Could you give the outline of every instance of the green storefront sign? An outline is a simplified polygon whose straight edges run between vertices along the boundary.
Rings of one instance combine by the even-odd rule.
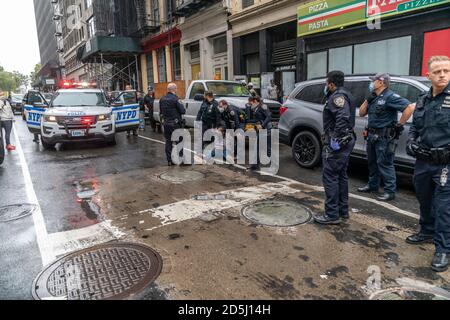
[[[329,30],[341,28],[351,25],[362,23],[367,21],[371,23],[377,18],[382,18],[431,7],[438,5],[449,4],[450,0],[360,0],[318,0],[298,7],[298,35],[299,37]]]

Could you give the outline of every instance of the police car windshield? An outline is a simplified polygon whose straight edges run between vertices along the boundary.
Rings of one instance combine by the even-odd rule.
[[[215,96],[226,97],[247,97],[251,96],[251,95],[248,89],[244,86],[238,83],[216,82],[207,82],[207,84],[208,90],[213,92]]]
[[[12,95],[12,97],[11,97],[13,102],[22,102],[22,101],[24,97],[23,95]]]
[[[104,95],[99,92],[60,92],[56,94],[52,103],[52,107],[103,107],[107,106]]]

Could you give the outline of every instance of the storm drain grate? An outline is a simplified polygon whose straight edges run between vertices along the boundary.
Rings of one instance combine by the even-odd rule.
[[[8,206],[0,207],[0,222],[8,222],[20,219],[29,216],[37,209],[37,205],[25,204],[18,204],[16,205],[12,205]]]
[[[412,288],[404,287],[398,287],[380,291],[373,294],[370,298],[370,300],[450,300],[450,292],[446,292],[442,289],[435,290],[429,289]]]
[[[69,254],[54,262],[38,275],[33,284],[32,295],[37,300],[110,300],[127,299],[142,291],[155,281],[162,271],[162,260],[160,255],[151,248],[137,244],[123,243],[111,243],[96,246]]]
[[[173,183],[182,183],[196,181],[206,178],[204,174],[196,171],[179,170],[175,170],[173,171],[169,171],[164,173],[159,176],[161,180],[167,181]]]
[[[277,227],[290,227],[304,224],[310,221],[312,217],[311,211],[307,208],[297,203],[284,201],[263,201],[247,206],[242,209],[242,215],[250,221],[261,225]]]

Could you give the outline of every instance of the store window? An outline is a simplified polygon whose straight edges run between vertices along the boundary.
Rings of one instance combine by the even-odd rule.
[[[308,76],[307,74],[308,79],[310,79],[320,77],[325,77],[327,73],[327,53],[328,52],[325,51],[321,52],[308,54],[307,58],[308,64]]]
[[[397,38],[386,40],[356,45],[354,46],[354,73],[367,73],[388,72],[394,74],[405,75],[409,75],[410,65],[411,43],[411,36]]]
[[[149,86],[154,84],[154,74],[153,61],[153,57],[152,53],[150,53],[146,55],[147,65],[147,78]]]
[[[259,74],[260,72],[260,66],[259,55],[258,53],[256,54],[252,54],[248,55],[245,57],[246,65],[246,73],[249,74]]]
[[[172,47],[172,71],[173,69],[174,80],[181,80],[181,57],[180,46],[181,45],[177,44]]]
[[[165,49],[164,47],[157,50],[158,73],[159,81],[160,83],[167,82],[166,65],[166,60]]]
[[[335,70],[339,70],[347,74],[353,74],[352,68],[353,70],[352,61],[352,56],[353,46],[346,46],[348,47],[335,48],[329,50],[329,71]]]

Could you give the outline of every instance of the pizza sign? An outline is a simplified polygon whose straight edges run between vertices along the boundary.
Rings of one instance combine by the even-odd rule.
[[[367,0],[367,17],[378,15],[384,15],[394,13],[400,13],[404,11],[419,9],[430,6],[436,5],[442,3],[448,2],[448,0]]]

